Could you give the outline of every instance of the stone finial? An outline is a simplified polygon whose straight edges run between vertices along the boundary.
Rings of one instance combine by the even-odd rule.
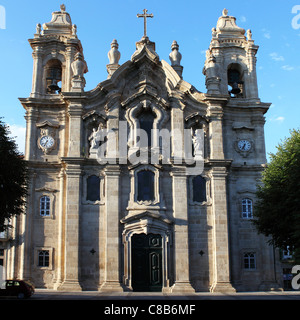
[[[182,76],[183,67],[180,64],[182,57],[181,53],[178,51],[179,47],[178,42],[174,40],[171,46],[172,51],[169,56],[170,61],[173,68],[177,73],[181,78]]]
[[[85,84],[84,73],[88,72],[87,71],[87,65],[81,52],[77,52],[75,56],[74,60],[71,65],[72,70],[73,74],[72,81],[72,87],[71,91],[74,92],[81,92],[84,90]]]
[[[228,11],[225,7],[222,12],[222,15],[225,16],[223,17],[228,16]]]
[[[169,56],[172,66],[180,66],[180,62],[182,58],[182,56],[180,52],[178,51],[179,47],[178,42],[174,40],[171,46],[172,51]]]
[[[36,32],[34,36],[36,37],[40,37],[41,33],[41,25],[39,22],[36,26]]]
[[[62,12],[66,11],[66,7],[65,4],[61,4],[63,5],[60,5],[60,8]]]
[[[118,69],[120,57],[121,55],[118,49],[119,46],[117,40],[115,39],[114,38],[111,44],[111,48],[109,52],[108,53],[109,63],[107,66],[108,78],[110,78],[114,72]]]
[[[119,63],[120,57],[121,55],[118,49],[119,46],[117,40],[115,39],[114,38],[111,44],[111,48],[109,52],[108,51],[109,64],[111,64],[118,65]]]
[[[86,74],[87,70],[86,63],[85,61],[82,53],[81,52],[77,52],[75,56],[74,60],[71,65],[71,66],[73,73],[73,77],[77,77],[82,78],[85,72]]]

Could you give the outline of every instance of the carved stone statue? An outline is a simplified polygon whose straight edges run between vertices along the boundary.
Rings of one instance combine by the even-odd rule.
[[[247,35],[248,41],[251,40],[252,40],[252,33],[250,29],[247,30]]]
[[[77,28],[76,24],[73,24],[72,27],[72,34],[73,36],[77,36]]]
[[[94,128],[93,127],[93,132],[91,134],[88,139],[90,142],[90,153],[93,149],[97,149],[98,147],[97,141],[98,142],[104,139],[103,138],[102,135],[104,131],[101,127],[101,125],[99,125],[98,129]]]
[[[36,34],[40,34],[41,32],[41,25],[39,22],[36,26]]]
[[[194,157],[197,158],[203,158],[204,142],[204,133],[202,129],[196,129],[193,135],[192,134],[192,139],[194,150]]]

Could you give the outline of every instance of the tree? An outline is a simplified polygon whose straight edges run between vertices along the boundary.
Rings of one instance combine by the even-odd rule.
[[[271,160],[264,172],[262,176],[262,184],[258,186],[257,193],[257,201],[254,214],[255,218],[253,221],[258,231],[267,236],[271,236],[270,243],[279,248],[286,248],[287,245],[294,253],[294,257],[296,261],[300,261],[300,130],[293,130],[290,132],[291,136],[278,145],[276,154],[270,154]]]
[[[25,213],[27,189],[27,164],[22,155],[17,149],[17,146],[13,138],[9,137],[10,132],[8,126],[4,124],[0,118],[0,233],[9,227],[8,221],[9,222],[13,216]]]

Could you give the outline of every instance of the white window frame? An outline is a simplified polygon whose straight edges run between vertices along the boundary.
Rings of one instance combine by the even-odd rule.
[[[51,199],[49,195],[42,195],[39,199],[39,213],[41,217],[50,217],[51,215]],[[47,208],[47,203],[49,206],[49,208]],[[43,199],[46,199],[46,201],[43,201]],[[43,211],[44,213],[41,212]],[[42,207],[43,205],[43,209]]]
[[[253,200],[247,197],[246,197],[241,200],[241,208],[242,218],[245,219],[253,219]],[[244,210],[244,205],[246,208],[245,212]],[[250,210],[248,210],[249,208],[249,204],[250,206]]]

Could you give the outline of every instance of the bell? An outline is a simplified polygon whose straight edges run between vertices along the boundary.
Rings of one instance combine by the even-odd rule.
[[[56,93],[56,91],[60,92],[60,88],[57,84],[57,81],[54,79],[52,79],[52,83],[48,86],[48,88],[51,94],[52,93]]]
[[[60,67],[54,66],[50,68],[49,67],[48,72],[47,83],[49,84],[48,87],[47,86],[49,92],[55,94],[58,92],[56,91],[60,92],[60,88],[57,83],[60,81],[61,81],[61,71]]]
[[[233,94],[236,95],[240,93],[241,91],[239,87],[237,82],[234,82],[232,85],[232,90],[230,91],[232,95]]]

